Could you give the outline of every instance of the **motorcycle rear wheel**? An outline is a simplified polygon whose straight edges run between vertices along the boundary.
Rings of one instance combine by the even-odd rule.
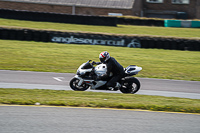
[[[120,88],[120,91],[123,93],[129,93],[133,94],[137,92],[140,88],[140,83],[138,79],[133,77],[132,78],[126,79],[123,86]]]
[[[88,89],[89,87],[90,86],[84,83],[80,86],[78,86],[79,80],[80,79],[74,78],[70,81],[70,85],[71,89],[73,89],[75,91],[84,91]]]

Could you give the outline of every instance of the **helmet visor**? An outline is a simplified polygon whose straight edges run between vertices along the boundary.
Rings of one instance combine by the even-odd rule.
[[[102,58],[100,58],[100,60],[103,64],[105,61],[106,57]]]

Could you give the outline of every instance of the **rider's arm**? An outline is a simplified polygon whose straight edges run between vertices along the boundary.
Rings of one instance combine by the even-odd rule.
[[[92,63],[93,65],[97,65],[102,64],[101,62],[97,62],[93,61]]]
[[[110,63],[107,63],[107,70],[106,74],[109,78],[109,76],[111,72],[113,67],[112,62],[108,62]]]

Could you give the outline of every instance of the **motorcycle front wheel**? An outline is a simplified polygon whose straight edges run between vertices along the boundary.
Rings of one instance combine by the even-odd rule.
[[[124,93],[129,93],[133,94],[137,92],[140,88],[140,83],[138,79],[133,77],[132,78],[126,79],[123,85],[120,89],[121,92]]]
[[[74,78],[70,81],[70,85],[71,89],[73,89],[75,91],[84,91],[88,89],[89,87],[90,86],[84,83],[80,86],[78,86],[79,80],[80,79]]]

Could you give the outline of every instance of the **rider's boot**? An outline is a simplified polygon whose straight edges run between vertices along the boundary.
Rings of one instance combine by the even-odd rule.
[[[115,85],[114,90],[119,90],[121,88],[121,84],[118,82],[116,82],[116,87]]]

